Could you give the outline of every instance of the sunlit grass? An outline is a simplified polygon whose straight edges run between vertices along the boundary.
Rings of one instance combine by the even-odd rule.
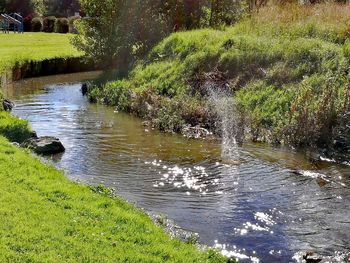
[[[71,35],[67,34],[43,33],[37,33],[30,32],[22,34],[13,34],[15,33],[6,34],[0,33],[0,73],[13,67],[16,63],[21,64],[27,61],[39,61],[44,59],[74,57],[82,55],[70,43],[70,39]]]
[[[1,108],[0,111],[0,136],[4,136],[10,140],[14,142],[22,143],[25,140],[29,138],[32,134],[30,126],[28,122],[29,121],[19,119],[16,117],[7,112],[1,111]]]

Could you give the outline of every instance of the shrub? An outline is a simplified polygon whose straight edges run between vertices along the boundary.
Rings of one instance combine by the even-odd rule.
[[[54,32],[57,33],[63,33],[65,34],[69,32],[69,22],[67,18],[60,18],[56,19],[54,28]]]
[[[45,17],[43,20],[43,31],[49,33],[55,32],[54,31],[55,24],[56,20],[56,17],[52,16],[48,17]]]
[[[75,26],[75,21],[79,20],[80,19],[82,18],[79,16],[73,16],[68,18],[69,29],[69,33],[75,34],[79,33],[78,32]]]
[[[37,13],[32,13],[30,14],[23,19],[23,21],[24,31],[27,32],[31,31],[32,26],[31,25],[32,19],[39,16]]]
[[[180,113],[179,102],[175,101],[167,100],[161,109],[157,111],[155,118],[153,121],[156,128],[162,131],[169,132],[180,132],[183,127],[185,123]]]
[[[89,98],[91,102],[101,102],[108,105],[115,106],[122,111],[127,111],[130,109],[131,93],[130,89],[128,87],[128,83],[122,80],[117,80],[119,81],[109,82],[102,87],[102,88],[97,86],[93,87],[89,92]]]
[[[31,31],[34,32],[41,32],[43,29],[43,19],[40,17],[36,17],[31,20]]]

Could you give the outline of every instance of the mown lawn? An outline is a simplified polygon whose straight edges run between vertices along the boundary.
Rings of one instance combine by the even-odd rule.
[[[71,182],[65,177],[63,173],[50,166],[44,164],[30,154],[10,144],[5,138],[0,136],[0,262],[224,262],[225,259],[213,252],[200,252],[195,246],[170,239],[161,228],[155,226],[149,218],[142,211],[115,197],[110,197],[110,191],[102,187],[90,187]]]
[[[22,34],[13,34],[15,33],[6,34],[0,33],[0,73],[7,69],[12,68],[17,63],[21,64],[27,61],[38,61],[50,58],[57,58],[74,57],[82,55],[71,45],[69,40],[71,35],[67,34],[45,33],[37,33],[30,32]]]

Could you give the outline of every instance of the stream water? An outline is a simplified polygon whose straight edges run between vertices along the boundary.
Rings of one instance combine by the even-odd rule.
[[[200,242],[219,248],[225,253],[240,258],[240,262],[301,262],[301,253],[305,251],[314,251],[330,257],[328,262],[343,262],[350,250],[350,167],[342,166],[329,162],[309,162],[304,154],[287,149],[269,147],[265,145],[247,144],[238,148],[234,162],[221,157],[221,142],[187,139],[179,135],[165,134],[143,127],[141,120],[122,113],[116,113],[112,108],[88,103],[87,99],[81,95],[79,81],[96,77],[96,73],[85,73],[26,80],[5,88],[6,95],[17,103],[13,114],[30,121],[33,128],[41,136],[58,136],[66,147],[66,153],[53,157],[52,161],[72,179],[94,184],[101,184],[115,188],[121,196],[147,211],[164,214],[182,228],[199,233]]]

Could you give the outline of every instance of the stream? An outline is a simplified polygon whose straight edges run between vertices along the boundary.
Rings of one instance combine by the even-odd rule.
[[[114,188],[120,196],[149,212],[165,215],[182,228],[199,234],[200,242],[220,249],[224,254],[236,257],[241,262],[301,262],[302,252],[313,251],[328,257],[324,262],[344,262],[350,251],[350,166],[340,165],[330,162],[310,162],[305,154],[288,149],[248,143],[237,149],[238,154],[235,160],[230,161],[221,157],[221,142],[189,139],[179,135],[165,134],[143,126],[141,120],[126,114],[115,112],[113,108],[89,103],[86,97],[81,95],[81,81],[95,78],[98,73],[92,72],[31,79],[19,82],[4,88],[5,95],[16,103],[14,114],[29,121],[39,136],[56,136],[61,140],[66,148],[66,153],[52,157],[52,161],[58,168],[63,169],[71,179],[95,185],[101,184]]]

